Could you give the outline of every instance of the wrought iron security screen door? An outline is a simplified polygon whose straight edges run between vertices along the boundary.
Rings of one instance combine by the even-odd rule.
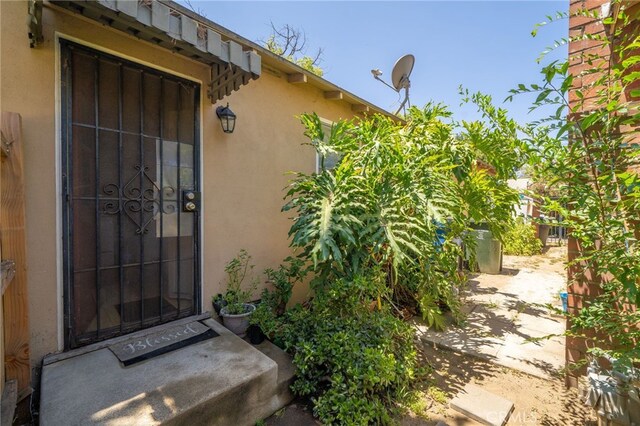
[[[198,135],[199,86],[195,83],[62,40],[62,123],[63,149],[65,298],[66,348],[72,348],[197,313],[199,308],[198,167],[199,150]]]

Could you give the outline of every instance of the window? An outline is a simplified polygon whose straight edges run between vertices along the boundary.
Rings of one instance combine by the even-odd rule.
[[[322,161],[322,155],[316,152],[316,173],[320,173],[321,169],[323,165],[325,170],[331,170],[335,168],[341,159],[342,155],[338,153],[331,152],[324,155],[324,161]],[[321,118],[322,125],[322,129],[324,133],[324,137],[323,142],[328,142],[331,133],[331,129],[333,124],[332,122]]]

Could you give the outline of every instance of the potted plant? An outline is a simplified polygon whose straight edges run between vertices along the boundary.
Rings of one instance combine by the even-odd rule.
[[[247,330],[247,335],[251,344],[256,345],[260,344],[265,340],[266,336],[263,331],[263,327],[272,320],[275,320],[271,308],[266,305],[262,300],[261,303],[257,305],[255,310],[250,317],[250,324]]]
[[[538,219],[538,236],[541,242],[543,247],[546,247],[546,243],[549,235],[550,227],[549,223],[547,221],[545,216],[541,214],[539,218]]]
[[[257,285],[257,281],[252,279],[247,289],[243,289],[243,283],[255,266],[250,264],[250,257],[244,249],[224,267],[227,275],[227,290],[224,296],[224,303],[220,310],[220,314],[223,319],[223,324],[232,332],[242,337],[244,336],[249,325],[249,317],[255,310],[255,306],[249,302]]]
[[[223,295],[220,293],[216,294],[218,295],[212,296],[212,305],[215,312],[219,317],[221,309],[221,308],[226,305],[226,302]]]
[[[281,317],[285,314],[286,306],[292,294],[292,290],[295,283],[302,281],[306,273],[303,268],[304,264],[301,260],[290,257],[286,259],[287,265],[280,265],[277,270],[269,268],[264,271],[267,278],[267,283],[271,284],[273,291],[266,288],[262,291],[261,297],[261,301],[257,306],[255,311],[250,318],[250,325],[247,332],[252,344],[260,344],[267,337],[272,339],[281,325]]]
[[[273,286],[274,291],[270,296],[276,316],[281,316],[286,311],[286,306],[292,295],[292,291],[294,284],[303,280],[307,272],[304,268],[304,263],[299,259],[288,257],[285,261],[287,265],[280,265],[277,269],[267,268],[264,272],[267,278],[267,282]]]

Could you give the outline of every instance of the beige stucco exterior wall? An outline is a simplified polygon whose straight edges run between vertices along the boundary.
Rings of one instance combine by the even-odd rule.
[[[226,99],[238,117],[236,131],[230,135],[222,133],[214,108],[206,97],[206,86],[202,90],[202,116],[203,262],[202,269],[204,310],[209,310],[211,296],[223,290],[223,265],[244,247],[253,255],[257,272],[268,266],[275,266],[290,253],[287,237],[290,221],[280,210],[288,178],[284,172],[295,170],[310,172],[315,168],[315,155],[311,148],[299,145],[304,141],[303,130],[295,116],[301,113],[314,111],[327,120],[352,117],[350,106],[346,102],[325,100],[321,90],[309,85],[292,85],[284,79],[263,71],[263,75]],[[206,83],[209,71],[206,66],[45,4],[43,17],[45,43],[40,47],[30,50],[25,22],[27,1],[0,1],[1,31],[1,110],[21,113],[23,121],[27,204],[27,241],[32,362],[35,367],[45,354],[63,349],[62,330],[61,234],[58,221],[59,200],[56,114],[58,89],[55,34],[66,35],[122,56]],[[298,288],[295,297],[302,298],[306,291]]]

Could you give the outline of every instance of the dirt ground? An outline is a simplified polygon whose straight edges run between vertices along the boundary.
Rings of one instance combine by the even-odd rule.
[[[481,359],[446,350],[425,347],[422,352],[422,364],[432,366],[431,382],[425,384],[422,394],[422,402],[414,404],[411,407],[420,412],[407,415],[400,419],[401,426],[426,426],[435,425],[440,421],[450,426],[479,425],[477,423],[447,407],[449,402],[467,383],[473,383],[490,392],[510,400],[514,403],[515,408],[507,425],[553,426],[560,425],[596,425],[591,409],[581,404],[577,392],[572,389],[566,389],[562,378],[545,380],[490,363]]]
[[[566,261],[567,251],[567,247],[563,245],[546,246],[542,254],[533,256],[511,256],[505,255],[503,258],[503,266],[512,269],[540,269],[551,273],[555,273],[566,277],[566,271],[564,262]]]

